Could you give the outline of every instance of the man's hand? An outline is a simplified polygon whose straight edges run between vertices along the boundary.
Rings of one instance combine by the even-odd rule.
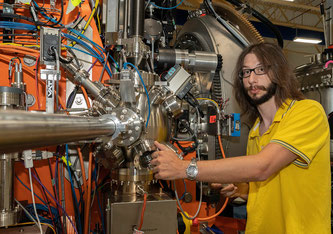
[[[247,183],[231,184],[226,184],[226,185],[218,183],[212,183],[211,186],[214,189],[221,189],[220,192],[221,195],[225,197],[231,198],[235,198],[239,197],[245,200],[247,200],[248,196],[248,185]]]
[[[153,166],[153,170],[154,176],[157,179],[169,180],[182,179],[186,178],[186,169],[189,163],[189,161],[184,161],[178,158],[176,154],[170,149],[166,146],[155,141],[154,143],[158,149],[157,151],[152,154],[152,156],[153,160],[149,163]]]

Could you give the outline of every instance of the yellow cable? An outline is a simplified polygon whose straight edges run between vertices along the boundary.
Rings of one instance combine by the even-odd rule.
[[[54,228],[52,227],[53,226],[47,223],[42,223],[40,224],[45,225],[52,229],[53,233],[56,234],[56,232]]]
[[[100,18],[98,14],[97,18],[98,24],[98,29],[100,35],[101,33],[101,27]]]
[[[9,45],[21,47],[40,47],[40,46],[36,44],[34,45],[28,45],[13,43],[0,43],[0,45]]]
[[[213,102],[217,107],[218,109],[219,106],[216,101],[213,100],[208,98],[197,98],[197,100],[207,100]]]
[[[92,20],[98,6],[99,2],[99,0],[96,0],[95,5],[90,15],[88,20],[85,25],[82,31],[81,30],[81,34],[84,34],[86,30],[90,24],[91,20]],[[76,43],[75,41],[73,42],[69,45],[71,47],[75,45]],[[77,39],[79,39],[82,37],[78,36]]]

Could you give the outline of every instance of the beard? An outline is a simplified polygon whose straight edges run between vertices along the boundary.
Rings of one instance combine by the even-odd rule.
[[[262,96],[260,97],[253,96],[255,97],[250,97],[248,93],[248,91],[254,88],[255,87],[251,86],[247,88],[245,93],[247,97],[251,102],[253,105],[257,106],[262,104],[266,102],[272,98],[275,94],[276,92],[277,86],[275,83],[271,83],[268,87],[262,86],[255,86],[256,89],[259,89],[267,92]]]

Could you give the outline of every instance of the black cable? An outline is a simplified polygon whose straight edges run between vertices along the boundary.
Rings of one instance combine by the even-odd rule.
[[[48,24],[43,23],[44,27],[45,26],[53,27],[59,24],[62,20],[64,13],[64,4],[63,0],[61,0],[61,14],[59,19],[54,23],[50,25]],[[39,7],[37,3],[34,0],[32,4],[36,3],[35,4],[35,6],[37,11],[41,11],[45,13],[47,12],[43,9],[44,8]]]
[[[62,57],[60,54],[59,57],[60,62],[65,63],[63,64],[68,64],[72,62],[73,60],[73,58],[69,57],[67,59]]]
[[[284,45],[283,38],[279,29],[270,21],[267,18],[257,11],[255,9],[251,8],[252,10],[252,16],[258,19],[259,20],[263,23],[270,28],[275,35],[277,39],[278,43],[281,48],[283,48]]]
[[[194,145],[187,147],[183,147],[179,142],[179,140],[173,137],[171,138],[172,142],[172,143],[176,143],[177,145],[181,150],[184,154],[184,155],[188,155],[187,154],[195,151],[198,145],[198,143],[196,135],[195,135],[193,130],[191,129],[189,124],[187,120],[184,119],[180,121],[180,124],[187,129],[187,131],[191,134],[192,138],[193,142],[194,140]]]
[[[6,13],[0,13],[0,18],[7,18],[23,20],[30,22],[35,23],[34,19],[32,18],[31,18],[24,16],[16,14]]]
[[[75,86],[75,87],[68,97],[66,105],[66,109],[68,109],[72,107],[75,97],[79,89],[79,86]]]
[[[199,112],[201,118],[204,118],[204,116],[203,112],[200,107],[200,105],[197,99],[189,92],[184,96],[184,99],[193,107]]]
[[[73,56],[74,60],[75,61],[77,66],[80,67],[80,63],[76,55],[70,47],[67,47],[67,51]]]
[[[58,196],[57,195],[56,190],[55,177],[54,179],[52,169],[51,165],[51,162],[49,158],[48,160],[49,170],[50,172],[52,187],[54,193],[54,197],[58,200]],[[56,205],[56,207],[59,214],[60,214],[59,210],[59,206],[57,202]],[[57,223],[59,222],[61,225],[61,220],[59,215],[58,219],[59,219]]]
[[[43,193],[46,199],[47,206],[50,214],[53,226],[56,228],[54,217],[52,211],[51,212],[50,200],[49,200],[47,195],[43,186],[41,186],[42,190]],[[36,169],[34,168],[36,167],[31,168],[35,171],[34,172],[36,175],[39,181],[41,181],[41,180],[38,174]]]
[[[108,62],[108,58],[109,56],[110,50],[108,50],[105,61],[103,67],[101,74],[99,78],[99,82],[103,81],[102,80],[103,74],[105,70],[106,66]]]
[[[79,180],[79,179],[75,171],[72,167],[73,166],[68,167],[70,168],[71,172],[74,176],[73,176],[78,188],[80,197],[79,203],[79,207],[81,204],[81,213],[79,209],[78,211],[80,215],[81,220],[84,220],[84,211],[85,207],[84,207],[85,205],[83,197],[83,194]],[[88,206],[87,208],[89,209]],[[83,227],[82,228],[83,230]]]
[[[247,46],[247,42],[243,39],[230,29],[232,27],[228,26],[228,23],[224,22],[219,14],[217,14],[212,5],[212,4],[211,0],[204,0],[204,4],[206,5],[208,11],[213,14],[216,19],[231,35],[240,43],[245,46]]]
[[[18,34],[12,33],[14,34],[0,34],[0,37],[13,36],[20,36],[35,37],[39,37],[39,35],[35,34]]]
[[[246,7],[246,8],[251,15],[256,18],[270,28],[275,35],[277,39],[278,43],[281,48],[283,48],[283,44],[284,44],[282,35],[278,28],[269,20],[264,16],[256,10],[247,4],[245,4],[242,2],[238,0],[226,0],[230,3],[236,6],[237,7]]]

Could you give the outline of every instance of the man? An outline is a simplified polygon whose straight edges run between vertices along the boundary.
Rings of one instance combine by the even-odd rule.
[[[306,100],[298,89],[296,79],[282,51],[278,46],[267,43],[261,43],[246,48],[240,56],[237,64],[234,85],[236,99],[244,112],[255,122],[249,134],[247,149],[247,156],[208,161],[193,162],[179,160],[175,154],[162,144],[155,142],[160,151],[155,152],[151,163],[154,167],[155,178],[169,180],[188,178],[201,181],[222,183],[249,182],[249,190],[247,208],[246,234],[287,233],[293,234],[318,233],[330,233],[330,192],[331,188],[330,184],[329,131],[327,118],[323,109],[320,104],[312,100]]]

